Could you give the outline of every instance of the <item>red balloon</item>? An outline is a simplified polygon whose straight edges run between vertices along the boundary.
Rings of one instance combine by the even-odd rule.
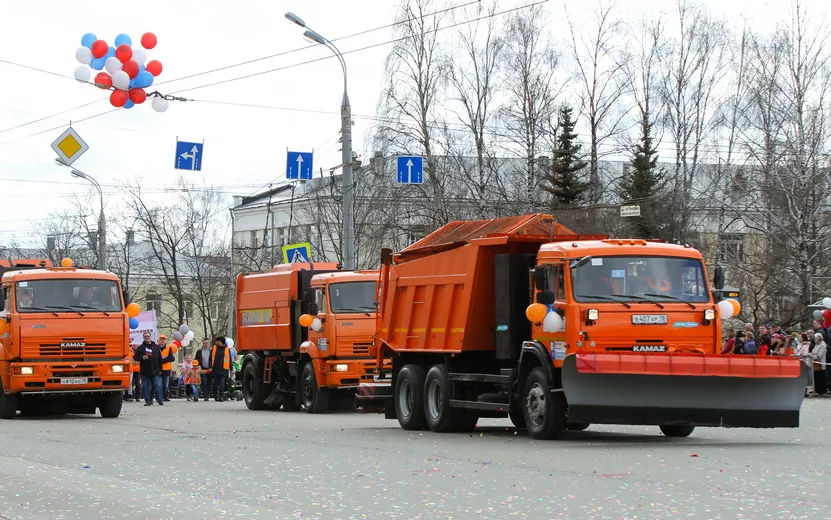
[[[108,51],[108,44],[103,40],[96,40],[91,47],[92,54],[94,58],[100,58],[106,55]]]
[[[152,60],[148,62],[145,68],[149,72],[155,77],[161,74],[163,68],[161,63],[157,60]]]
[[[96,75],[94,82],[95,86],[104,89],[109,89],[112,85],[112,78],[107,72],[101,72]]]
[[[122,68],[123,71],[128,74],[129,78],[132,79],[138,75],[139,71],[139,66],[137,62],[133,60],[129,60],[124,62]]]
[[[143,34],[141,38],[141,42],[142,46],[146,49],[152,49],[156,46],[157,42],[157,38],[155,34],[151,32],[148,32]]]
[[[126,91],[117,89],[112,92],[110,96],[110,100],[111,104],[115,107],[123,107],[126,103],[128,99],[128,95]]]
[[[143,103],[146,99],[146,93],[143,89],[139,88],[134,88],[129,90],[129,97],[135,104],[139,104]]]
[[[123,63],[131,59],[133,54],[132,49],[129,45],[124,44],[117,46],[115,55],[117,59]]]
[[[823,311],[822,315],[825,320],[826,321],[831,320],[831,310],[827,309]]]

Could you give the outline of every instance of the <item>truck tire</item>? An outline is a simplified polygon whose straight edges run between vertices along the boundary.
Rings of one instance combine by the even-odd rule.
[[[258,371],[255,362],[250,362],[244,367],[242,380],[243,396],[246,405],[249,410],[261,410],[265,408],[264,402],[268,395],[268,387],[260,382],[258,378]]]
[[[99,406],[99,412],[103,418],[117,418],[120,414],[122,407],[123,400],[121,394],[113,392],[102,397]]]
[[[695,426],[691,425],[679,424],[681,425],[675,424],[677,425],[661,425],[660,428],[661,431],[665,436],[670,437],[680,438],[687,437],[695,430]]]
[[[514,426],[518,429],[522,430],[526,429],[525,417],[524,412],[524,408],[521,403],[517,403],[512,406],[509,412],[509,417]]]
[[[525,382],[523,404],[524,415],[526,426],[531,437],[535,439],[545,440],[557,438],[566,427],[566,405],[565,398],[562,392],[552,392],[545,372],[542,367],[535,367],[529,374]]]
[[[443,364],[437,364],[430,368],[425,377],[423,393],[424,413],[426,422],[431,431],[441,433],[454,431],[460,417],[460,410],[451,408],[449,403],[451,390],[446,368]]]
[[[423,389],[426,376],[424,370],[420,365],[408,364],[401,368],[397,376],[394,391],[394,399],[396,416],[401,427],[406,430],[421,430],[426,422],[424,412]]]
[[[303,404],[307,413],[312,413],[316,414],[323,413],[328,409],[329,399],[329,388],[319,388],[316,379],[314,368],[312,362],[308,362],[303,367],[301,384]],[[284,409],[286,408],[286,404],[284,400]]]

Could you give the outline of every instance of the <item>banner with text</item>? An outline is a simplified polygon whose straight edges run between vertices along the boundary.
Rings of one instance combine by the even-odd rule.
[[[150,332],[152,341],[157,342],[157,337],[156,314],[155,310],[140,312],[136,317],[139,323],[138,328],[130,331],[131,333],[131,345],[140,345],[143,341],[143,334],[146,332]]]

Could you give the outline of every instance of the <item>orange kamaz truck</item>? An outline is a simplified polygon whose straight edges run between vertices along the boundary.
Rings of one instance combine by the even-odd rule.
[[[3,294],[0,323],[0,374],[3,390],[0,394],[0,418],[13,419],[18,410],[25,415],[43,415],[69,413],[94,414],[97,408],[103,417],[117,417],[121,411],[123,391],[129,387],[129,321],[124,309],[124,296],[118,277],[112,273],[69,267],[50,267],[14,265],[0,268]]]
[[[796,358],[720,355],[721,323],[717,303],[721,296],[711,291],[703,256],[691,247],[638,240],[594,239],[577,236],[545,214],[482,221],[452,222],[397,254],[382,252],[382,292],[377,339],[377,358],[392,357],[389,418],[397,418],[403,429],[425,428],[440,432],[472,429],[480,417],[506,416],[536,439],[554,438],[567,429],[585,429],[592,423],[657,425],[666,436],[687,437],[696,426],[758,427],[797,427],[807,375]],[[382,381],[386,374],[379,362],[376,378]]]
[[[238,275],[236,286],[237,349],[243,357],[242,374],[243,397],[248,408],[254,410],[266,408],[292,410],[302,407],[309,413],[321,413],[327,410],[333,394],[352,401],[360,383],[373,381],[375,362],[372,340],[375,331],[378,271],[341,271],[336,263],[293,264],[278,265],[271,272]]]

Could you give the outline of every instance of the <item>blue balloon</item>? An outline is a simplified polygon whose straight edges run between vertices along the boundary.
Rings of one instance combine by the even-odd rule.
[[[129,98],[123,107],[124,108],[129,109],[133,107],[136,104],[131,100]],[[134,319],[136,318],[131,318]]]
[[[131,89],[137,87],[137,80],[138,76],[136,76],[136,78],[131,79],[128,86],[128,89]]]
[[[151,73],[146,71],[141,71],[136,77],[134,81],[136,86],[140,88],[146,88],[150,86],[153,81],[153,77]]]
[[[139,321],[134,317],[129,319],[129,323],[130,329],[137,329],[139,326]]]
[[[115,57],[116,50],[114,47],[110,46],[109,45],[108,50],[107,54],[102,58],[106,61],[107,58],[111,57]]]
[[[104,68],[105,62],[107,57],[105,56],[101,58],[95,58],[91,61],[90,66],[95,70],[101,70]]]
[[[116,47],[120,45],[125,44],[129,46],[132,46],[132,41],[130,37],[126,34],[123,33],[116,36],[115,41],[115,45]]]
[[[97,36],[95,34],[91,33],[87,33],[82,37],[81,42],[82,46],[84,46],[91,49],[93,43],[97,40]]]

